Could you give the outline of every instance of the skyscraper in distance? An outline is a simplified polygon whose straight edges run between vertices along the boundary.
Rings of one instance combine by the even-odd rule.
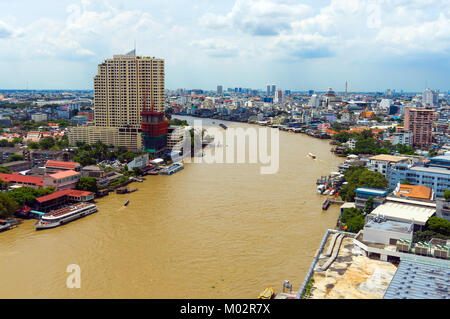
[[[223,86],[221,85],[217,85],[217,93],[218,95],[222,95],[223,93]]]
[[[276,85],[274,84],[272,84],[271,89],[271,95],[274,96],[275,94],[276,89]]]

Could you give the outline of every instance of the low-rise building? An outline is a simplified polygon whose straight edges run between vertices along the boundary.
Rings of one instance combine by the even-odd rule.
[[[74,189],[79,180],[81,176],[81,173],[71,170],[64,171],[60,171],[55,173],[46,174],[43,179],[43,187],[53,187],[57,190],[70,189]]]
[[[367,201],[370,198],[372,198],[374,203],[374,208],[375,208],[380,205],[384,202],[390,190],[372,188],[366,187],[360,187],[356,189],[355,190],[355,207],[358,209],[364,209]]]

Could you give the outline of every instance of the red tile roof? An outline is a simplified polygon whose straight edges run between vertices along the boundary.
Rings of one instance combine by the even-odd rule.
[[[62,161],[48,160],[45,165],[45,167],[59,167],[64,168],[75,169],[79,164],[75,162],[68,162]]]
[[[64,190],[57,191],[51,194],[43,196],[35,199],[40,203],[46,202],[51,200],[65,196],[80,197],[84,196],[88,196],[92,194],[92,192],[86,191],[68,189],[64,189]]]
[[[32,184],[39,186],[43,186],[43,179],[42,177],[28,176],[17,174],[10,174],[0,173],[0,179],[7,182],[25,183]]]

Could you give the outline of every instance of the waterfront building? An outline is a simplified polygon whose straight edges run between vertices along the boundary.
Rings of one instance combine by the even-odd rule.
[[[156,132],[144,130],[152,127],[153,122],[143,130],[151,135],[142,138],[142,111],[149,110],[144,116],[148,121],[165,121],[158,115],[164,112],[164,60],[150,57],[137,56],[134,50],[124,55],[114,55],[113,59],[107,59],[102,63],[98,65],[98,72],[94,79],[94,126],[70,128],[69,140],[72,145],[77,141],[83,141],[91,144],[100,141],[108,145],[121,146],[133,151],[138,151],[144,148],[158,151],[165,146],[165,136],[163,130]],[[161,136],[152,136],[151,133],[162,134]],[[154,138],[158,138],[158,143],[154,144]],[[145,146],[146,142],[152,144]],[[158,113],[155,117],[153,113]],[[157,150],[153,149],[156,145]]]
[[[413,134],[413,145],[425,147],[429,146],[432,142],[432,134],[434,118],[434,111],[430,109],[424,109],[409,107],[405,107],[404,128],[405,131],[411,131]]]
[[[366,187],[360,187],[356,189],[355,190],[355,207],[358,209],[364,209],[367,201],[370,197],[371,199],[372,197],[374,205],[373,208],[375,208],[380,205],[383,204],[390,190],[372,188]]]
[[[446,189],[450,189],[450,155],[443,155],[431,158],[428,162],[424,163],[423,166],[414,166],[410,163],[397,163],[391,167],[388,178],[389,182],[389,186],[391,189],[395,189],[398,183],[406,179],[411,185],[424,185],[431,188],[435,197],[442,197]]]
[[[69,189],[63,189],[65,190],[60,190],[48,195],[42,196],[35,199],[35,208],[40,212],[49,212],[56,209],[66,206],[70,202],[85,202],[90,201],[94,199],[94,195],[92,192]]]
[[[382,174],[387,178],[389,178],[390,171],[393,164],[400,163],[405,163],[408,161],[408,157],[403,157],[384,154],[380,154],[380,155],[373,156],[369,158],[368,157],[368,161],[367,166],[370,171],[378,172]]]

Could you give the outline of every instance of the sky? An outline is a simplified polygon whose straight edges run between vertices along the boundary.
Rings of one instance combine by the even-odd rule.
[[[266,85],[273,84],[282,89],[323,91],[330,87],[337,91],[344,91],[346,80],[350,91],[383,91],[390,89],[409,91],[421,91],[427,87],[447,92],[450,88],[450,1],[446,0],[184,0],[116,0],[52,0],[0,0],[0,89],[92,89],[98,64],[116,54],[124,54],[133,49],[135,42],[138,55],[159,57],[165,59],[166,89],[215,89],[217,85],[265,90]]]

